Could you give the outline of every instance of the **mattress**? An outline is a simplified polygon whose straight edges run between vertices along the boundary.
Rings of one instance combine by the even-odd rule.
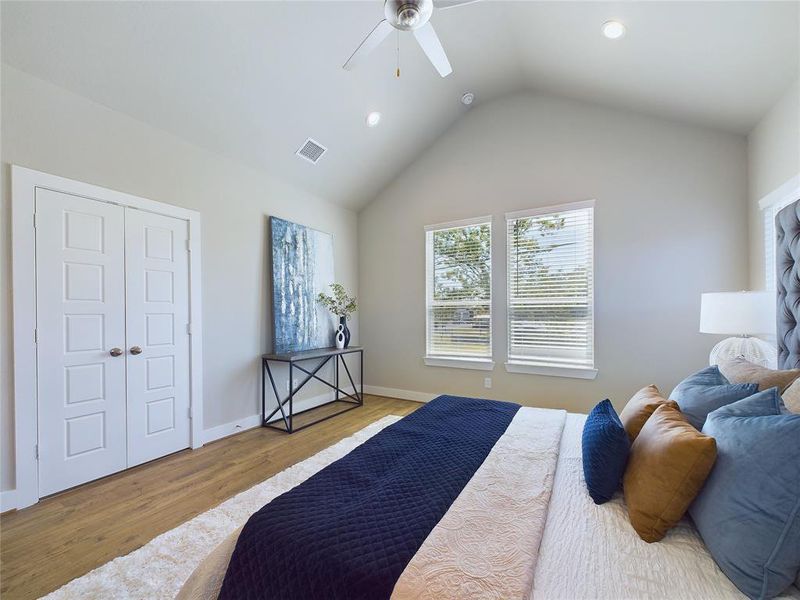
[[[564,427],[548,514],[534,576],[533,599],[574,600],[585,598],[643,599],[658,598],[696,598],[700,599],[745,598],[717,566],[690,520],[684,519],[660,542],[649,544],[640,539],[630,524],[620,491],[610,502],[599,506],[594,504],[586,491],[581,461],[581,435],[586,415],[568,414]],[[800,591],[792,585],[780,598],[800,599]]]

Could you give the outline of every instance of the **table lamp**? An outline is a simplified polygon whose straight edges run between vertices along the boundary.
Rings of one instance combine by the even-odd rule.
[[[742,291],[740,292],[726,292],[702,293],[701,298],[700,333],[727,334],[737,336],[728,338],[715,345],[710,354],[710,364],[715,365],[727,359],[742,358],[750,362],[775,369],[777,361],[777,351],[774,345],[751,335],[757,334],[774,334],[776,325],[776,301],[774,292]]]

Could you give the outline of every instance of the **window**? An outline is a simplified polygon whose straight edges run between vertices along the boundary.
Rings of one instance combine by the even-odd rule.
[[[507,214],[508,293],[507,298],[508,330],[508,362],[506,366],[508,371],[560,375],[584,378],[594,378],[593,267],[593,201],[585,202]]]
[[[783,184],[760,200],[758,204],[763,213],[763,221],[765,268],[765,290],[775,290],[776,266],[775,262],[776,258],[775,219],[779,211],[800,198],[800,173],[788,180]]]
[[[775,221],[777,214],[784,208],[793,202],[800,198],[800,189],[780,200],[762,208],[763,218],[765,269],[765,289],[771,291],[776,289],[776,250]]]
[[[491,330],[491,217],[426,227],[426,275],[427,345],[425,362],[429,365],[485,369],[492,369]]]

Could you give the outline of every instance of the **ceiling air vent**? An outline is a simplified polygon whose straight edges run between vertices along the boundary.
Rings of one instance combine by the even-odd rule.
[[[296,155],[314,164],[316,164],[322,156],[328,149],[309,137],[296,153]]]

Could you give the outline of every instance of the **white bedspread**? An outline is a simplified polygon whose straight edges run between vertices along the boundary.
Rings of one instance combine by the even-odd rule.
[[[566,411],[522,407],[478,469],[400,575],[392,593],[391,600],[515,600],[529,597],[555,475],[559,447],[566,416]],[[237,529],[206,557],[186,582],[179,595],[179,600],[214,600],[218,596],[239,533]]]
[[[391,600],[421,599],[438,600],[509,600],[529,597],[555,474],[559,446],[566,415],[565,411],[522,407],[517,413],[506,431],[499,439],[487,457],[408,564],[395,585]]]
[[[717,566],[690,521],[684,518],[661,542],[649,544],[641,540],[632,528],[620,493],[610,502],[600,506],[594,504],[586,491],[581,462],[581,436],[585,415],[567,414],[547,521],[534,577],[533,597],[537,600],[575,600],[592,598],[635,599],[665,598],[706,600],[744,597]],[[800,591],[792,586],[781,598],[800,598]]]

